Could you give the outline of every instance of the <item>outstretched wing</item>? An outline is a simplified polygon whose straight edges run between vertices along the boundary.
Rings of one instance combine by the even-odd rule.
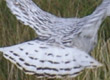
[[[66,37],[71,34],[77,34],[78,31],[80,31],[81,26],[78,26],[78,22],[81,21],[77,18],[61,18],[56,16],[44,11],[37,6],[32,0],[6,0],[7,4],[7,5],[10,9],[12,13],[16,16],[16,18],[22,22],[26,25],[28,25],[35,30],[39,37],[46,39],[45,38],[47,39],[51,37],[55,37],[56,38],[57,36],[57,40],[59,38]]]
[[[49,27],[51,23],[52,24],[54,21],[55,19],[56,21],[56,16],[53,15],[40,9],[32,0],[6,0],[7,4],[7,5],[10,9],[12,13],[16,16],[16,18],[22,22],[26,25],[28,25],[35,30],[38,35],[40,36],[51,37],[49,36],[53,33],[52,32],[49,28],[51,27]]]
[[[26,42],[13,46],[10,47],[0,48],[0,51],[3,52],[4,57],[9,60],[13,63],[17,65],[17,67],[24,71],[28,74],[35,75],[39,77],[57,78],[61,78],[66,76],[67,77],[73,77],[77,76],[80,72],[86,68],[92,68],[97,67],[102,65],[86,53],[76,48],[58,47],[53,46],[48,44],[47,43],[36,40],[33,41],[30,41]]]
[[[16,18],[22,22],[26,25],[28,25],[35,30],[38,35],[38,37],[40,37],[42,39],[47,39],[51,37],[53,37],[50,39],[59,39],[59,41],[61,41],[63,37],[65,41],[69,39],[74,38],[74,36],[73,38],[74,34],[78,34],[80,31],[81,26],[83,26],[82,24],[84,24],[82,21],[81,25],[80,27],[79,20],[80,22],[79,18],[63,18],[57,17],[49,13],[44,11],[37,6],[32,0],[6,0],[7,4],[7,5],[10,9],[12,13],[16,16]],[[70,37],[72,38],[67,38]]]

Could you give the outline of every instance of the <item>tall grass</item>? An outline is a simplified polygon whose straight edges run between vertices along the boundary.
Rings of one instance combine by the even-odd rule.
[[[25,26],[18,21],[16,20],[15,15],[14,17],[6,6],[6,4],[4,0],[0,0],[0,47],[5,46],[7,46],[15,44],[29,40],[36,38],[37,36],[34,31],[30,28],[29,27]],[[110,20],[108,17],[102,24],[102,25],[99,31],[99,38],[97,47],[96,47],[92,53],[92,56],[96,58],[96,59],[104,64],[105,65],[101,68],[96,69],[92,70],[85,70],[82,74],[75,78],[69,80],[110,80]],[[34,0],[42,9],[52,13],[58,16],[65,17],[81,17],[85,16],[89,14],[100,4],[101,0]],[[19,70],[16,66],[11,63],[4,58],[3,59],[2,54],[0,54],[0,80],[46,80],[44,79],[38,79],[34,76],[32,76],[24,74],[24,72]],[[57,80],[61,80],[59,79],[54,79]],[[69,79],[64,79],[67,80]]]

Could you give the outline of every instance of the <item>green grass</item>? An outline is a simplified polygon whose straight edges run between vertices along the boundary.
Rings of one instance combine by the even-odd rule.
[[[4,0],[0,0],[0,47],[5,46],[7,46],[15,44],[29,40],[36,38],[37,35],[35,33],[32,29],[26,26],[25,26],[18,21],[16,20],[15,16],[12,15],[8,8],[7,8]],[[100,68],[91,70],[85,70],[82,74],[75,78],[69,80],[110,80],[110,20],[108,17],[102,24],[102,25],[99,31],[99,38],[97,47],[96,47],[92,53],[92,56],[96,58],[99,61],[104,64],[104,66]],[[101,0],[65,0],[34,0],[42,9],[52,13],[58,16],[67,17],[81,17],[85,16],[89,14],[100,4]],[[14,65],[8,61],[4,58],[3,57],[1,53],[0,56],[0,80],[46,80],[44,79],[38,79],[34,76],[30,76],[23,73],[23,71],[21,71]],[[64,79],[67,80],[69,79]],[[57,80],[59,80],[58,78]]]

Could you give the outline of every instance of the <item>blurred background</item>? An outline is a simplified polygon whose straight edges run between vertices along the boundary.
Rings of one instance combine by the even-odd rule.
[[[110,80],[110,18],[108,17],[102,24],[99,31],[98,35],[99,35],[98,39],[98,43],[96,47],[91,54],[92,54],[92,56],[103,64],[104,64],[104,66],[100,68],[91,70],[87,70],[83,71],[83,73],[77,77],[73,79],[63,79],[66,80]],[[35,33],[32,29],[28,27],[23,25],[23,24],[16,20],[15,16],[12,15],[10,11],[7,7],[5,1],[6,0],[0,0],[0,47],[4,46],[8,46],[20,43],[21,42],[22,42],[36,38],[37,36]],[[33,0],[34,2],[38,4],[38,6],[44,10],[61,17],[83,17],[92,13],[97,6],[101,3],[101,0]],[[46,79],[39,79],[33,75],[33,76],[28,75],[24,74],[24,72],[19,70],[17,67],[10,62],[3,58],[2,54],[0,54],[0,80],[48,80]],[[59,79],[53,79],[56,80],[61,80]]]

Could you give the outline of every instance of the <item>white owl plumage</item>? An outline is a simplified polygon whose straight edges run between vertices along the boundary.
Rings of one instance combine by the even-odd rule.
[[[64,47],[64,48],[53,46],[41,41],[37,40],[32,40],[34,41],[30,41],[26,42],[13,46],[0,49],[0,51],[4,52],[3,56],[15,64],[22,70],[23,70],[28,74],[33,74],[39,77],[45,77],[52,78],[56,77],[57,78],[61,78],[65,76],[68,77],[73,77],[77,76],[80,72],[86,68],[92,68],[96,67],[101,66],[101,64],[91,57],[86,53],[85,52],[80,50],[76,48],[69,48]]]
[[[102,4],[90,15],[83,18],[61,18],[53,15],[40,9],[36,4],[31,1],[33,0],[6,0],[7,4],[11,11],[16,17],[16,18],[22,22],[26,25],[28,25],[35,30],[38,35],[38,39],[29,41],[23,43],[8,47],[4,47],[0,48],[0,51],[3,52],[3,56],[7,59],[11,61],[13,63],[17,65],[17,67],[24,71],[25,73],[38,76],[39,77],[58,78],[69,77],[73,77],[77,76],[80,72],[86,68],[92,68],[101,66],[103,65],[91,57],[88,53],[94,48],[97,42],[97,33],[100,26],[104,18],[105,19],[108,15],[108,8],[110,5],[110,1],[108,0],[103,0]]]

